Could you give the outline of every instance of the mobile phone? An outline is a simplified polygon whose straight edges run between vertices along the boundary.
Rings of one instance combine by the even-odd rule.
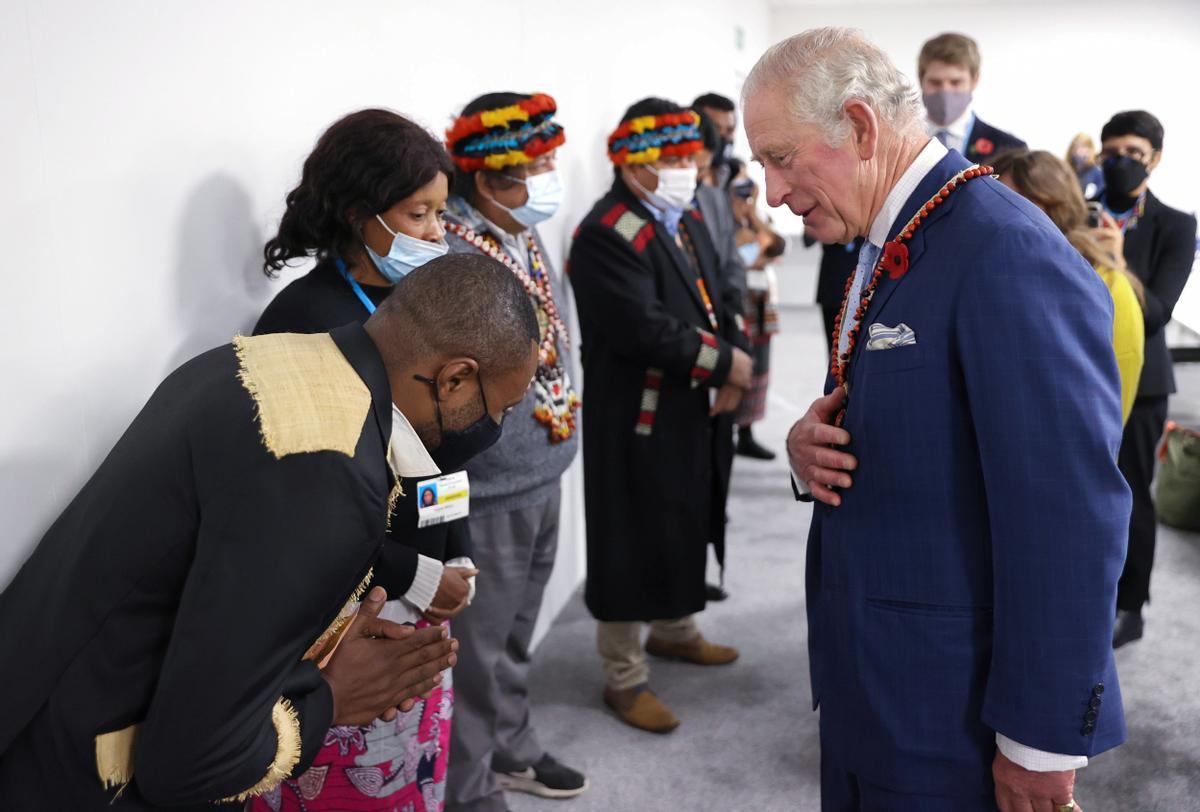
[[[1096,228],[1100,227],[1102,220],[1101,214],[1102,212],[1102,204],[1097,201],[1091,201],[1086,204],[1088,209],[1087,226],[1090,228]]]

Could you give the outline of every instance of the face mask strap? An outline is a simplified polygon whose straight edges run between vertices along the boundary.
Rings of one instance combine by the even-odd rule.
[[[435,403],[435,412],[440,437],[444,436],[445,432],[440,407],[440,398],[438,392],[438,385],[436,379],[427,377],[419,374],[413,374],[414,379],[430,386]]]
[[[398,237],[398,232],[392,230],[383,219],[380,214],[376,213],[375,217],[378,221],[393,238]]]

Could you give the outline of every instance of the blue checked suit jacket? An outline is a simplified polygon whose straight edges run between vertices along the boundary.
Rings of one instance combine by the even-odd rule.
[[[1091,755],[1120,744],[1126,734],[1111,641],[1117,582],[1122,569],[1131,499],[1115,461],[1122,433],[1118,374],[1112,348],[1112,302],[1103,282],[1041,211],[993,178],[983,177],[962,185],[930,215],[909,243],[909,271],[896,281],[884,276],[866,316],[852,365],[846,423],[860,465],[838,509],[816,504],[808,542],[806,585],[813,703],[821,708],[823,757],[834,759],[867,780],[896,791],[929,794],[972,794],[989,790],[996,731],[1030,747],[1057,753]],[[969,164],[952,151],[930,172],[906,204],[889,238],[952,176]],[[916,333],[914,345],[866,352],[866,331],[873,322],[893,327],[903,321]]]

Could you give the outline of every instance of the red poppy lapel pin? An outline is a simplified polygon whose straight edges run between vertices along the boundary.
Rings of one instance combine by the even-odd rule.
[[[890,279],[896,280],[902,277],[908,270],[908,249],[904,243],[894,240],[886,243],[884,247],[882,265],[887,271]]]
[[[974,151],[980,155],[989,155],[993,153],[995,149],[994,143],[989,139],[981,137],[974,144]]]

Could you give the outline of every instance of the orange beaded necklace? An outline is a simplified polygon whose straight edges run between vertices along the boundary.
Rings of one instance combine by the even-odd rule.
[[[922,222],[960,185],[977,177],[991,175],[994,171],[992,167],[975,165],[960,172],[952,178],[919,209],[894,239],[886,243],[869,281],[861,293],[861,298],[855,311],[855,323],[848,333],[846,350],[839,355],[838,351],[842,325],[850,305],[850,295],[853,288],[854,274],[850,275],[845,286],[842,306],[835,320],[833,331],[830,372],[837,386],[845,387],[849,396],[848,372],[865,315],[885,270],[891,279],[899,279],[908,270],[908,250],[906,245]],[[840,426],[844,420],[845,410],[844,406],[837,416],[835,424]]]

